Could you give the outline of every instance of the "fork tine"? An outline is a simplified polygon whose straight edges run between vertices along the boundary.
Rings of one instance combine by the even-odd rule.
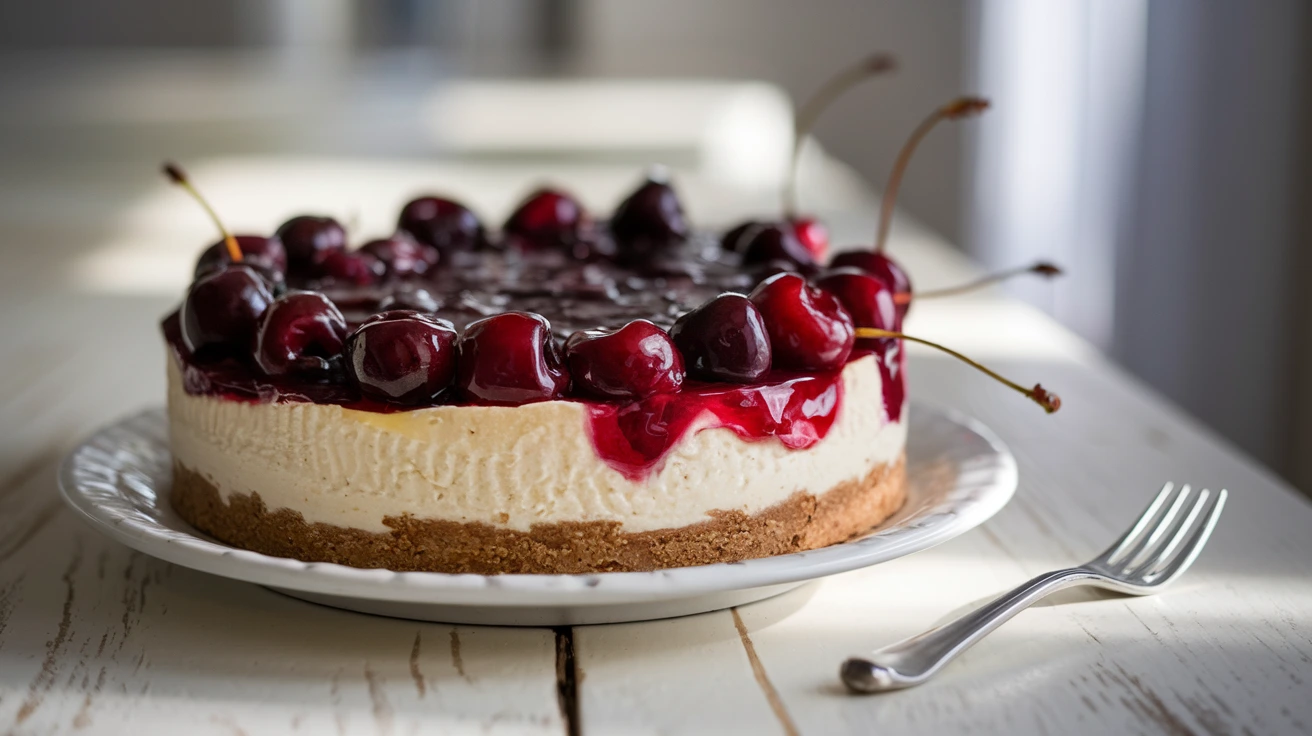
[[[1139,578],[1160,567],[1171,558],[1180,544],[1194,529],[1195,523],[1208,503],[1209,498],[1214,494],[1204,488],[1191,502],[1188,511],[1172,524],[1170,529],[1160,536],[1164,541],[1150,549],[1145,549],[1141,559],[1137,559],[1127,574],[1129,578]]]
[[[1184,484],[1167,511],[1157,523],[1143,542],[1137,545],[1136,549],[1118,564],[1123,574],[1127,574],[1131,571],[1140,569],[1160,548],[1164,539],[1169,539],[1177,533],[1185,519],[1181,512],[1187,502],[1196,503],[1190,500],[1192,490],[1190,484]]]
[[[1223,488],[1215,496],[1210,506],[1202,516],[1202,522],[1196,525],[1193,533],[1177,552],[1174,558],[1165,563],[1160,569],[1151,572],[1155,579],[1149,581],[1155,585],[1165,585],[1184,573],[1192,564],[1207,542],[1218,521],[1229,493]]]
[[[1103,560],[1109,564],[1123,557],[1124,553],[1135,543],[1145,530],[1150,527],[1163,506],[1167,504],[1169,499],[1175,490],[1175,484],[1167,481],[1159,493],[1142,513],[1130,530],[1115,542],[1096,559]]]

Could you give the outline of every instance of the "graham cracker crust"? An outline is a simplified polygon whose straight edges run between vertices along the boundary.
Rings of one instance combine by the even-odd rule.
[[[477,523],[415,518],[409,515],[383,519],[391,531],[379,533],[321,523],[307,523],[299,512],[286,509],[269,510],[258,494],[231,493],[225,504],[217,488],[201,475],[175,462],[171,502],[178,514],[195,527],[228,544],[274,556],[389,570],[487,574],[520,573],[555,574],[649,570],[736,561],[813,549],[841,542],[877,526],[902,506],[906,498],[905,455],[892,464],[878,466],[863,478],[846,482],[818,495],[800,492],[756,515],[733,511],[711,511],[707,521],[683,527],[632,533],[623,532],[618,521],[539,523],[526,532]]]

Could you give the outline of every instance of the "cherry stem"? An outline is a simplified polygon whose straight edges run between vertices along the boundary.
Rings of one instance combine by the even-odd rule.
[[[179,186],[185,190],[201,205],[222,235],[231,260],[234,263],[243,261],[242,253],[235,237],[225,227],[216,212],[194,186],[180,166],[171,162],[166,162],[163,167],[163,171],[172,183]]]
[[[867,327],[857,327],[855,333],[857,338],[876,339],[890,338],[907,340],[928,346],[941,351],[964,362],[1025,396],[1041,406],[1048,413],[1056,412],[1061,406],[1061,398],[1037,384],[1032,388],[1026,388],[1004,377],[961,353],[934,342],[897,332]]]
[[[834,75],[802,105],[795,119],[794,130],[794,146],[783,193],[783,210],[787,218],[794,218],[799,210],[798,203],[797,182],[801,151],[806,138],[821,114],[834,101],[862,81],[896,69],[895,58],[885,53],[875,53]]]
[[[1041,261],[1028,266],[1015,268],[994,273],[966,283],[952,287],[915,293],[903,292],[896,293],[893,298],[895,304],[904,305],[916,300],[954,296],[971,291],[1018,276],[1032,273],[1049,278],[1062,275],[1063,271],[1057,266],[1049,262]]]
[[[900,185],[911,158],[918,145],[939,122],[945,120],[958,120],[982,113],[990,104],[988,100],[976,97],[960,97],[938,108],[923,120],[913,132],[899,153],[883,191],[878,229],[875,242],[875,251],[883,252],[891,224],[893,209]]]

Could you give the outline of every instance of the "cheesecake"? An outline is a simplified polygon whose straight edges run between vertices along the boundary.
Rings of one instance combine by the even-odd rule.
[[[494,233],[465,206],[447,198],[421,197],[403,207],[395,234],[351,249],[341,225],[327,217],[297,216],[269,236],[227,235],[202,253],[183,303],[161,323],[166,346],[173,507],[191,525],[224,543],[265,554],[365,568],[479,574],[638,571],[735,561],[823,547],[868,532],[906,501],[906,409],[904,359],[900,340],[857,338],[859,327],[899,328],[901,315],[888,281],[854,267],[821,273],[814,244],[785,223],[750,223],[721,238],[691,229],[669,182],[646,180],[604,221],[594,220],[573,197],[557,189],[537,191]]]

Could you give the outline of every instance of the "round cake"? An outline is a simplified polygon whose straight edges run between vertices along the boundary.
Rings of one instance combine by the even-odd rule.
[[[691,231],[672,186],[648,179],[603,222],[594,221],[572,197],[556,189],[536,192],[493,234],[467,208],[449,199],[425,196],[404,206],[395,235],[350,249],[342,226],[326,217],[294,217],[270,237],[226,235],[202,254],[186,298],[161,325],[169,350],[168,401],[174,470],[172,505],[186,521],[226,543],[267,554],[371,568],[488,574],[634,571],[732,561],[828,546],[872,529],[905,501],[905,375],[901,341],[856,337],[860,327],[897,330],[905,307],[894,299],[901,270],[882,253],[858,253],[849,267],[822,271],[823,232],[811,221],[749,222],[720,238]],[[192,189],[180,170],[168,168],[174,181]]]

